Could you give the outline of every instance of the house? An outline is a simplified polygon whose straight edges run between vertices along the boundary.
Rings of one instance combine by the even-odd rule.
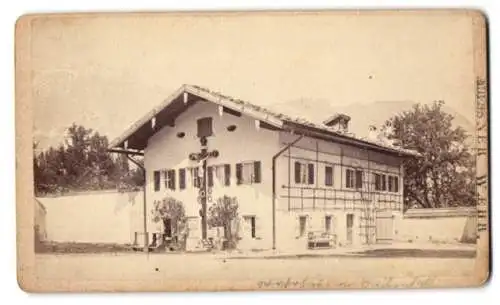
[[[155,201],[171,196],[183,203],[188,219],[190,237],[200,240],[207,237],[206,211],[218,197],[225,195],[236,197],[239,205],[241,247],[264,249],[305,248],[308,232],[325,232],[334,236],[337,244],[341,246],[388,242],[396,238],[397,230],[395,226],[403,211],[403,160],[418,155],[412,151],[356,137],[348,131],[349,116],[341,114],[326,117],[324,122],[317,124],[303,119],[290,117],[198,86],[184,85],[110,144],[111,151],[133,155],[143,155],[146,174],[146,226],[149,236],[159,230],[149,215]]]

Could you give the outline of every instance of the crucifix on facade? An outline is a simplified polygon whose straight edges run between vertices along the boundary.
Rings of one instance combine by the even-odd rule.
[[[208,188],[207,179],[207,158],[216,158],[219,154],[217,150],[214,150],[209,152],[207,146],[207,142],[208,142],[206,137],[200,137],[201,149],[199,153],[191,153],[188,158],[193,161],[201,162],[201,169],[199,172],[198,177],[199,181],[198,185],[199,189],[198,197],[198,201],[201,206],[199,213],[201,218],[202,232],[202,239],[205,240],[207,239],[207,202],[208,194],[212,191]]]

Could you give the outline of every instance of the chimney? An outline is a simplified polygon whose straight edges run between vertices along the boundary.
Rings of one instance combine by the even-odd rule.
[[[369,131],[368,138],[370,141],[374,141],[374,142],[378,141],[378,134],[377,127],[373,125],[370,125],[369,127]]]
[[[347,115],[338,113],[333,115],[324,121],[323,120],[323,124],[335,131],[343,133],[347,133],[348,132],[348,128],[349,122],[351,118]]]

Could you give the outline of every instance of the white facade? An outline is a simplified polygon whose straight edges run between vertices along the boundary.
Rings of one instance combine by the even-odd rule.
[[[196,153],[200,151],[200,142],[197,136],[197,118],[212,117],[214,135],[208,138],[208,150],[218,149],[219,154],[218,158],[208,158],[207,166],[215,166],[229,164],[230,168],[230,186],[220,185],[215,178],[212,199],[225,195],[237,197],[239,205],[239,216],[247,218],[254,215],[256,226],[256,240],[250,238],[248,243],[264,241],[262,247],[271,247],[271,239],[272,225],[270,216],[272,212],[272,171],[271,167],[272,157],[279,149],[279,134],[264,128],[256,128],[255,120],[243,116],[239,117],[224,113],[220,115],[218,106],[210,102],[200,101],[178,116],[173,127],[165,127],[149,139],[144,155],[146,172],[147,208],[152,211],[154,201],[163,199],[167,196],[180,200],[184,204],[187,216],[199,220],[199,210],[202,206],[197,202],[198,190],[190,182],[190,173],[186,170],[186,188],[181,190],[179,186],[179,169],[184,169],[199,166],[198,162],[189,160],[189,153]],[[236,185],[236,163],[261,161],[261,182],[257,183]],[[175,190],[165,188],[164,177],[162,173],[160,188],[157,192],[154,188],[154,171],[175,170],[176,181]],[[201,228],[199,221],[191,220],[190,236],[200,236]],[[161,225],[156,224],[148,217],[148,226],[152,232],[162,230]],[[231,125],[235,125],[236,129],[231,133],[226,129]],[[180,132],[186,133],[182,139],[176,135]]]
[[[166,126],[149,138],[147,146],[144,150],[145,167],[147,172],[146,185],[147,210],[152,211],[154,201],[170,196],[182,202],[189,218],[191,238],[199,239],[201,235],[199,211],[201,206],[198,202],[198,189],[192,183],[189,168],[201,165],[196,161],[190,161],[189,154],[200,152],[201,147],[197,131],[197,119],[212,117],[213,135],[208,138],[208,151],[216,150],[220,153],[217,158],[207,158],[207,166],[221,166],[220,173],[224,173],[223,166],[229,167],[230,179],[229,185],[215,177],[211,197],[213,202],[220,196],[226,195],[237,198],[239,204],[240,234],[243,238],[239,245],[243,248],[268,249],[273,246],[273,201],[272,158],[284,147],[299,137],[290,133],[263,128],[256,120],[245,115],[237,116],[221,111],[221,107],[214,103],[200,100],[176,117],[174,126]],[[308,231],[328,231],[336,235],[338,245],[358,244],[377,241],[377,215],[385,215],[384,220],[401,217],[403,182],[401,160],[387,154],[368,150],[364,148],[305,137],[281,154],[276,163],[276,248],[305,248]],[[260,182],[236,184],[236,164],[247,163],[251,166],[255,161],[260,163]],[[173,169],[175,174],[174,188],[166,186],[164,172]],[[384,190],[375,190],[374,172],[384,176]],[[153,222],[152,217],[148,217],[148,232],[162,232],[162,226]],[[390,224],[381,224],[393,233],[384,232],[385,236],[396,232],[393,219]],[[296,183],[295,162],[301,163],[300,182]],[[180,188],[180,169],[185,170],[185,188]],[[361,186],[356,183],[356,169],[363,171]],[[330,167],[331,179],[326,183],[326,166]],[[160,172],[159,189],[155,178],[155,172]],[[227,129],[232,125],[237,126],[233,132]],[[308,171],[313,173],[311,183]],[[389,178],[392,186],[389,191]]]

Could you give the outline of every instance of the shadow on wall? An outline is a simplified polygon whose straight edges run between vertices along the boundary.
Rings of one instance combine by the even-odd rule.
[[[477,217],[471,216],[469,216],[464,227],[462,235],[460,242],[463,243],[475,244],[477,240]]]
[[[119,213],[128,206],[130,205],[134,206],[136,203],[136,197],[141,193],[139,192],[128,192],[126,193],[120,193],[116,200],[116,204],[114,209],[114,213],[117,214]],[[124,199],[120,197],[122,196],[126,197],[126,200],[122,200]]]

